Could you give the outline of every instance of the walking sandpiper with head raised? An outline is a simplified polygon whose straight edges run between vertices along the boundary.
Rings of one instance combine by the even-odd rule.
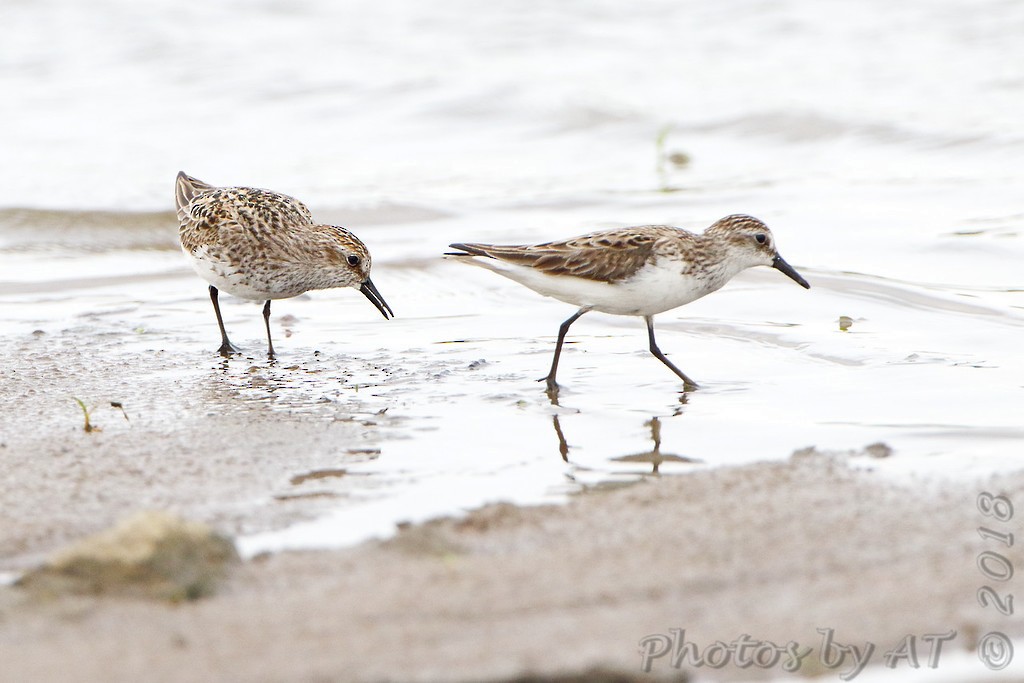
[[[685,389],[697,389],[697,384],[666,358],[655,342],[653,316],[694,301],[720,288],[738,273],[753,266],[773,266],[805,288],[810,285],[778,254],[771,231],[762,221],[747,215],[730,215],[716,222],[699,235],[671,226],[655,225],[609,230],[564,240],[533,245],[450,244],[459,252],[447,254],[485,267],[522,284],[539,293],[579,307],[576,313],[561,324],[550,370],[545,378],[549,392],[557,393],[556,372],[564,339],[571,324],[588,311],[644,317],[647,326],[650,352],[683,380]]]

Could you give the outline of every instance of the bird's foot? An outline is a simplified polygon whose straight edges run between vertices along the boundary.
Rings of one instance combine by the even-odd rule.
[[[554,378],[547,376],[548,377],[541,378],[536,381],[541,382],[546,382],[546,386],[545,393],[553,405],[558,405],[558,399],[560,388]]]
[[[234,355],[240,355],[242,351],[228,341],[226,339],[217,351],[222,357],[229,358]]]

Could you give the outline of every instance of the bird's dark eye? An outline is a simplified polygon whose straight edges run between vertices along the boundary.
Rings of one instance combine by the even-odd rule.
[[[756,241],[760,244],[764,244],[765,243],[767,239],[766,235],[762,233],[759,233],[754,236]]]
[[[347,259],[348,263],[353,266],[358,266],[360,262],[359,256],[353,254],[348,256]]]

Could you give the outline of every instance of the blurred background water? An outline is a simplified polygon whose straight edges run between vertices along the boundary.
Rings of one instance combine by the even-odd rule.
[[[885,440],[896,455],[872,465],[902,472],[994,474],[1017,463],[1022,447],[1024,202],[1024,4],[1010,0],[813,3],[807,0],[465,1],[228,2],[8,0],[0,7],[0,332],[10,350],[0,362],[8,381],[28,362],[30,334],[41,331],[120,363],[154,348],[166,349],[173,379],[159,386],[171,408],[202,400],[216,413],[256,405],[286,420],[349,411],[334,384],[261,362],[259,310],[239,301],[224,302],[232,337],[257,355],[222,371],[213,356],[217,335],[203,284],[189,272],[177,248],[171,189],[178,169],[215,184],[268,187],[300,197],[319,218],[352,227],[374,254],[374,280],[399,317],[388,323],[347,292],[317,294],[274,307],[289,335],[277,349],[303,367],[319,349],[336,371],[367,355],[394,372],[368,380],[358,409],[389,415],[372,437],[380,456],[342,463],[369,476],[336,482],[344,497],[333,517],[252,539],[251,549],[344,542],[389,529],[396,523],[501,499],[531,503],[652,468],[617,459],[653,451],[652,419],[656,417],[663,452],[680,456],[660,472],[784,457],[800,446],[845,449]],[[646,354],[641,321],[592,315],[576,323],[560,376],[568,387],[561,406],[550,406],[533,380],[545,373],[558,324],[573,311],[492,275],[444,262],[438,257],[450,241],[532,242],[630,224],[667,223],[699,230],[722,215],[755,214],[773,227],[781,252],[813,285],[808,293],[774,272],[749,272],[721,292],[658,318],[660,346],[706,390],[682,397],[669,372]],[[37,428],[19,444],[42,443],[77,418],[56,399],[75,390],[71,378],[48,374],[49,398],[13,392],[7,398],[39,405]],[[216,429],[215,416],[176,428]],[[25,452],[12,447],[3,456],[11,464]]]

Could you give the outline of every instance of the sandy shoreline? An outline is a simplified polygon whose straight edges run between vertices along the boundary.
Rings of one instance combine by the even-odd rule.
[[[1024,396],[1024,222],[1021,118],[1024,114],[1024,2],[755,2],[523,3],[399,2],[208,3],[6,2],[0,202],[0,683],[199,681],[687,681],[914,683],[1022,683]],[[442,256],[453,243],[535,244],[613,228],[669,224],[697,232],[730,214],[751,214],[769,225],[782,255],[812,286],[808,292],[769,267],[743,272],[717,293],[656,316],[658,345],[701,389],[688,392],[651,353],[643,319],[591,313],[572,326],[561,355],[557,406],[537,382],[551,365],[559,328],[576,308]],[[318,291],[274,303],[271,324],[277,359],[267,359],[262,303],[222,296],[223,323],[243,354],[224,360],[207,286],[181,255],[173,188],[179,170],[216,184],[271,188],[303,201],[317,221],[349,227],[372,253],[372,281],[396,315],[387,321],[356,289]],[[173,600],[47,595],[7,584],[57,552],[130,518],[181,518],[234,539],[241,556],[215,593],[199,599],[206,574],[167,589]],[[1015,639],[1014,666],[993,674],[978,658],[993,630]],[[1017,514],[1001,522],[977,509],[981,492],[1008,496]],[[915,641],[920,668],[885,666],[885,655]],[[1018,612],[1002,617],[993,599],[1013,594]],[[886,458],[856,452],[876,442],[893,449]],[[932,641],[948,654],[931,670]]]
[[[706,471],[575,496],[568,505],[536,507],[490,506],[459,519],[445,519],[405,528],[393,539],[330,552],[286,553],[254,559],[238,569],[218,596],[180,606],[115,599],[69,598],[41,602],[10,588],[0,589],[0,652],[4,652],[1,680],[156,681],[242,680],[463,681],[583,671],[599,665],[639,675],[639,640],[680,627],[702,650],[717,639],[729,643],[742,635],[783,645],[790,640],[814,648],[798,673],[842,673],[850,663],[830,672],[819,663],[820,628],[834,628],[836,642],[876,644],[872,665],[909,634],[956,633],[946,647],[961,650],[992,628],[1019,638],[1021,626],[977,605],[975,593],[984,582],[974,560],[986,546],[975,530],[985,521],[974,505],[986,482],[952,483],[921,477],[897,482],[872,470],[868,460],[808,453],[783,462]],[[697,678],[734,679],[785,675],[780,665],[767,671],[731,666],[697,669]],[[1024,474],[1000,476],[999,492],[1022,499]],[[679,676],[666,657],[652,659],[652,676]],[[1006,555],[1019,567],[1022,554],[1011,548]]]

